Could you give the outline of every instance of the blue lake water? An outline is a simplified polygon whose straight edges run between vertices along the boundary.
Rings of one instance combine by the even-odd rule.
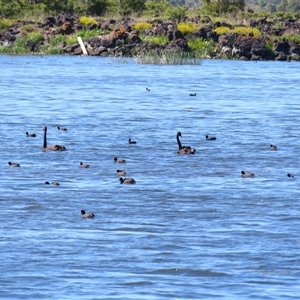
[[[1,259],[0,298],[5,299],[299,299],[300,253],[299,129],[300,117],[300,64],[295,62],[252,62],[217,60],[204,60],[201,65],[181,66],[141,65],[132,60],[91,57],[56,56],[0,56],[0,163],[0,197],[1,201],[0,246]],[[48,144],[65,144],[67,152],[42,151],[44,125],[48,127]],[[182,143],[196,148],[196,155],[178,155],[176,137],[178,130],[182,133]],[[120,184],[116,169],[125,169],[128,177],[134,177],[136,185]],[[80,209],[95,213],[95,219],[81,219]],[[255,173],[255,178],[241,178],[241,170]],[[113,163],[114,156],[126,159],[125,165]],[[217,136],[217,141],[206,141],[205,135]],[[9,167],[8,161],[20,163],[20,168]],[[44,181],[58,181],[60,186],[46,185]],[[80,161],[91,165],[88,169],[79,168]],[[35,138],[26,137],[25,131],[37,133]],[[128,138],[138,141],[135,145],[128,145]],[[277,145],[278,151],[270,151],[270,144]],[[67,127],[68,131],[58,131],[57,126]],[[286,177],[290,172],[295,178]]]

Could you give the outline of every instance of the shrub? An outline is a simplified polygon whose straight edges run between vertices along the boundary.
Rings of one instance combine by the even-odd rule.
[[[98,25],[98,23],[94,18],[90,17],[82,16],[79,20],[81,24],[85,26],[89,25],[94,24]]]
[[[246,35],[246,36],[250,34],[253,34],[254,37],[259,37],[261,36],[261,32],[256,28],[246,27],[235,27],[233,30],[233,32],[238,33],[236,34]]]
[[[31,32],[33,33],[28,33],[26,37],[26,38],[27,41],[32,40],[30,41],[38,42],[44,39],[43,35],[41,33],[37,32]]]
[[[231,28],[224,26],[220,26],[222,27],[218,27],[214,29],[215,32],[220,35],[229,34],[231,30],[229,29]]]
[[[184,35],[189,34],[187,33],[192,33],[198,30],[199,28],[196,24],[188,22],[182,22],[177,25],[177,29]]]
[[[20,30],[22,34],[27,35],[28,33],[37,32],[38,30],[38,29],[35,25],[31,24],[26,24],[28,25],[24,25],[21,29],[22,30]]]
[[[14,21],[13,20],[5,19],[1,19],[0,22],[0,31],[3,31],[1,30],[5,31],[9,28],[14,24]]]
[[[215,44],[213,40],[205,40],[201,38],[197,38],[189,40],[188,41],[188,46],[191,51],[194,52],[197,57],[203,57],[212,56],[213,53],[215,48]]]
[[[283,35],[282,38],[284,38],[289,41],[293,42],[298,45],[300,46],[300,36],[296,34],[292,34],[294,35]]]
[[[140,23],[136,23],[133,27],[133,29],[141,31],[143,31],[147,29],[151,29],[152,28],[152,24],[145,22],[138,22]]]
[[[167,37],[162,35],[159,35],[155,36],[141,36],[141,39],[146,42],[150,42],[160,45],[165,45],[169,42]]]

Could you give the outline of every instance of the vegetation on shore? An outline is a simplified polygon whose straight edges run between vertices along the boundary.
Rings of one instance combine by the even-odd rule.
[[[193,9],[186,6],[174,6],[165,0],[89,0],[85,1],[75,0],[62,1],[56,0],[1,0],[0,15],[0,53],[15,54],[26,54],[30,53],[43,54],[63,54],[65,47],[77,44],[78,35],[85,41],[95,37],[104,36],[120,29],[125,20],[131,20],[131,28],[138,33],[138,38],[153,47],[139,52],[138,61],[145,63],[174,63],[176,59],[182,63],[197,63],[197,60],[207,57],[218,57],[221,49],[216,36],[249,36],[257,38],[265,37],[267,51],[273,51],[276,42],[280,39],[291,42],[300,47],[300,30],[283,30],[288,22],[300,23],[300,12],[255,12],[247,7],[244,0],[203,0],[201,6]],[[164,33],[159,32],[153,33],[153,26],[166,21],[170,20],[186,41],[188,49],[187,53],[176,51],[172,53],[161,49],[170,43],[170,38]],[[51,26],[52,34],[44,25],[45,19],[56,16],[62,12],[72,14],[78,21],[80,25],[70,32],[60,29],[66,24]],[[212,36],[205,38],[198,33],[204,28],[211,28]],[[272,23],[272,30],[268,33],[261,24]],[[116,21],[108,26],[102,25],[112,19]],[[230,55],[223,54],[222,58],[235,58]],[[129,42],[129,37],[125,37],[124,43]],[[154,52],[153,45],[158,46]],[[285,32],[282,36],[277,32]],[[6,37],[12,35],[11,39]],[[296,11],[298,6],[294,6]]]

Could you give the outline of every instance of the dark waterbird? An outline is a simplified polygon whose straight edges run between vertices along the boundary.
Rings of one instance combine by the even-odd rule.
[[[94,213],[89,212],[91,213],[86,213],[85,210],[81,210],[81,217],[84,218],[94,218],[95,217]]]
[[[137,182],[132,178],[121,178],[123,177],[119,178],[121,184],[134,184]]]
[[[30,133],[26,132],[26,136],[29,137],[36,137],[36,134],[34,133]]]
[[[43,151],[65,151],[67,150],[65,146],[61,145],[49,145],[48,147],[47,142],[47,126],[44,126],[43,129],[44,133],[44,137],[43,148],[42,146]]]
[[[179,148],[178,151],[179,154],[195,154],[196,150],[197,149],[195,149],[190,146],[182,146],[181,142],[179,138],[180,136],[181,138],[181,132],[177,132],[176,139],[177,139],[178,147]]]
[[[137,142],[130,139],[128,141],[129,144],[136,144]]]

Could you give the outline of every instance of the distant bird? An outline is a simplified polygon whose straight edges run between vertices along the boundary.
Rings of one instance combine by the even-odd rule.
[[[126,176],[126,174],[127,174],[125,170],[118,170],[116,171],[118,176]]]
[[[36,134],[34,133],[30,133],[26,132],[27,137],[36,137]]]
[[[125,159],[119,159],[116,157],[114,157],[114,162],[117,163],[125,163],[126,162]]]
[[[212,136],[210,136],[206,135],[206,140],[211,140],[209,141],[216,140],[216,137]]]
[[[89,168],[89,164],[86,164],[82,162],[80,162],[80,168]]]
[[[196,96],[196,93],[190,93],[189,96]]]
[[[287,176],[293,178],[294,178],[294,175],[293,175],[289,173],[288,172]]]
[[[57,129],[63,131],[67,131],[67,128],[63,127],[57,126]]]
[[[176,138],[177,140],[179,150],[178,148],[178,154],[195,154],[196,151],[197,150],[189,146],[182,146],[182,145],[180,141],[179,137],[181,137],[181,132],[177,132]]]
[[[128,140],[129,144],[136,144],[136,141],[133,141],[130,139]]]
[[[20,164],[19,163],[9,162],[8,161],[8,165],[12,167],[20,167]]]
[[[276,145],[272,145],[271,143],[270,148],[272,150],[277,150],[277,146]]]
[[[49,181],[46,181],[45,184],[50,185],[51,184],[56,186],[60,185],[58,182],[54,181],[50,183]]]
[[[123,177],[119,178],[120,182],[120,184],[134,184],[137,182],[132,178],[121,178]]]
[[[42,146],[43,151],[65,151],[67,150],[65,146],[61,145],[51,145],[47,146],[47,126],[44,126],[43,129],[44,133],[44,137],[43,148]]]
[[[150,89],[146,87],[146,90],[149,91],[150,91]]]
[[[251,178],[255,177],[254,173],[250,172],[241,171],[242,177],[246,178],[250,178],[253,177]]]
[[[81,217],[84,218],[94,218],[95,217],[94,213],[86,213],[85,210],[81,210]]]

